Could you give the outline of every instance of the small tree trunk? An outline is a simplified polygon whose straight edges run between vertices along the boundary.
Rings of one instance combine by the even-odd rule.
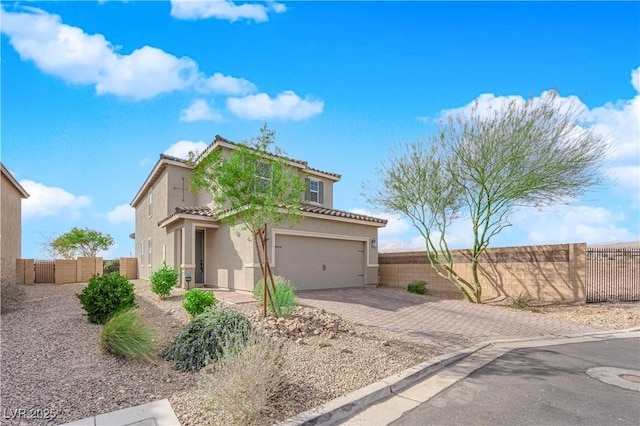
[[[258,232],[254,234],[254,240],[260,264],[262,277],[263,289],[263,316],[267,317],[266,305],[267,307],[267,300],[271,305],[274,313],[276,312],[272,294],[267,283],[268,279],[271,275],[272,287],[275,293],[275,287],[273,284],[273,280],[268,259],[268,254],[266,250],[266,240],[262,230],[267,228],[265,224],[264,228],[261,228]],[[263,252],[264,258],[262,255]]]
[[[473,290],[474,296],[474,303],[481,304],[482,302],[482,287],[479,280],[478,268],[479,258],[478,260],[479,255],[473,255],[471,265],[472,272],[474,291]]]

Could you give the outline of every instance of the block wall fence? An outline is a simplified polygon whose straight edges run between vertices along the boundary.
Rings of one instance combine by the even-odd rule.
[[[586,243],[514,247],[487,249],[480,259],[479,267],[480,281],[483,286],[483,301],[493,301],[521,295],[528,295],[534,299],[549,302],[586,302]],[[426,280],[428,294],[441,297],[457,299],[463,298],[460,292],[447,280],[441,277],[432,269],[426,256],[426,251],[418,252],[384,253],[379,254],[379,285],[406,289],[408,284],[414,281]],[[472,280],[470,250],[453,250],[454,268],[465,280]]]
[[[103,274],[103,258],[99,257],[80,257],[74,260],[64,260],[58,259],[53,261],[54,265],[54,270],[52,284],[78,283],[87,282],[96,273]],[[16,259],[16,282],[19,284],[34,284],[36,281],[36,269],[37,261],[33,259]],[[120,274],[124,275],[127,279],[138,279],[138,263],[136,258],[120,258]]]

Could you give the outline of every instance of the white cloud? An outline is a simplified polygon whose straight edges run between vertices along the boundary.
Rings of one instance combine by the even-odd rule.
[[[635,90],[639,93],[640,93],[640,67],[637,68],[633,70],[632,69],[631,78],[631,83]]]
[[[207,93],[213,92],[214,93],[226,95],[243,95],[254,92],[258,89],[253,83],[248,80],[225,75],[221,73],[216,73],[209,77],[200,79],[196,85],[196,89],[202,92]]]
[[[213,18],[234,22],[241,19],[245,19],[257,22],[265,22],[269,20],[269,12],[282,13],[286,11],[286,5],[279,3],[269,2],[265,5],[255,3],[238,5],[229,0],[210,0],[206,1],[180,0],[171,0],[171,14],[174,18],[191,20]]]
[[[639,94],[629,100],[622,100],[615,103],[609,103],[591,109],[575,96],[557,97],[557,103],[566,105],[571,104],[581,112],[585,127],[591,129],[610,139],[610,149],[607,156],[608,163],[605,172],[609,175],[617,177],[619,185],[624,185],[627,190],[636,190],[638,182],[633,180],[634,172],[640,165],[640,66],[631,72],[631,83]],[[462,107],[444,110],[440,114],[441,119],[450,114],[469,113],[477,101],[479,113],[487,113],[491,109],[497,108],[505,102],[514,101],[521,104],[526,100],[520,96],[496,96],[492,94],[481,94],[477,99]],[[622,170],[631,172],[631,175],[621,175]]]
[[[113,224],[125,223],[126,224],[135,224],[135,211],[129,204],[123,204],[116,207],[112,210],[107,213],[107,219]]]
[[[545,244],[575,242],[586,242],[590,244],[631,241],[638,241],[638,235],[622,226],[625,222],[626,218],[624,214],[617,214],[603,207],[578,205],[576,206],[561,206],[551,210],[538,211],[530,209],[516,213],[512,222],[515,228],[521,230],[527,234],[528,243],[535,244]]]
[[[170,146],[165,152],[163,153],[167,155],[185,159],[188,158],[189,152],[203,152],[208,146],[205,142],[201,141],[196,142],[185,140],[181,140]]]
[[[54,216],[60,216],[76,218],[80,216],[82,209],[91,205],[91,199],[87,196],[82,195],[78,196],[72,194],[61,188],[55,187],[50,187],[43,184],[29,180],[21,180],[20,183],[30,195],[27,199],[23,200],[22,205],[22,215],[23,219],[40,218]]]
[[[291,120],[296,121],[305,119],[322,113],[324,105],[324,101],[314,100],[308,98],[302,99],[292,91],[283,91],[274,98],[270,98],[267,94],[261,93],[240,98],[231,98],[227,99],[227,108],[233,113],[241,118],[254,119],[270,119]]]
[[[32,60],[41,71],[73,83],[95,85],[97,94],[111,94],[139,99],[151,98],[159,94],[189,87],[196,79],[198,74],[197,65],[188,57],[178,58],[154,47],[144,46],[127,55],[118,53],[118,47],[114,46],[100,34],[89,35],[79,28],[63,24],[60,17],[32,7],[23,7],[21,12],[9,12],[0,7],[1,31],[8,36],[10,42],[23,60]]]
[[[221,114],[217,111],[211,108],[211,107],[205,100],[201,99],[197,99],[187,108],[181,111],[180,118],[181,122],[210,121],[218,121],[222,119]]]

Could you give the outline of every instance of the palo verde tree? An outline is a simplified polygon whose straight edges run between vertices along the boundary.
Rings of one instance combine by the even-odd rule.
[[[581,108],[572,101],[563,101],[552,90],[539,97],[526,100],[512,99],[485,111],[476,103],[468,113],[462,112],[448,117],[440,122],[429,147],[426,143],[405,144],[399,153],[379,165],[381,185],[368,200],[390,211],[406,214],[425,239],[431,263],[437,273],[452,282],[470,302],[482,303],[482,287],[478,270],[479,260],[493,238],[511,224],[508,216],[521,207],[540,208],[559,203],[567,203],[578,198],[591,188],[603,182],[601,167],[608,145],[606,138],[581,123]],[[451,253],[446,243],[449,224],[460,218],[470,220],[473,245],[470,251],[472,280],[463,279],[455,270]]]
[[[95,257],[99,252],[108,250],[115,242],[113,238],[108,234],[87,228],[82,228],[73,227],[71,230],[55,238],[48,240],[45,244],[49,253],[56,257],[61,257],[64,259],[71,259],[76,256]]]
[[[259,135],[240,144],[229,153],[221,150],[213,150],[205,157],[198,160],[191,174],[191,191],[205,190],[212,193],[215,205],[221,208],[221,220],[233,226],[239,223],[252,234],[260,264],[264,288],[263,313],[266,317],[267,302],[273,305],[272,294],[275,290],[275,284],[268,257],[267,246],[268,226],[274,226],[286,221],[293,225],[301,219],[301,196],[304,192],[305,183],[275,142],[275,132],[265,124],[260,130]]]

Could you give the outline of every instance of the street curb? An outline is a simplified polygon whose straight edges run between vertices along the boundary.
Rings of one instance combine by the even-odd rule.
[[[378,402],[422,380],[447,366],[461,360],[490,345],[491,341],[477,344],[465,349],[441,355],[374,383],[292,417],[278,423],[274,426],[306,426],[331,425],[350,417],[363,408]]]
[[[351,417],[364,408],[381,401],[436,373],[440,370],[473,354],[489,346],[503,346],[508,347],[516,343],[512,350],[519,346],[528,347],[527,345],[516,345],[525,342],[549,345],[563,344],[562,340],[590,337],[620,335],[629,334],[640,331],[640,327],[633,327],[625,330],[615,330],[566,335],[542,336],[527,338],[495,340],[483,342],[462,350],[441,355],[367,386],[357,390],[275,424],[275,426],[328,426]]]

